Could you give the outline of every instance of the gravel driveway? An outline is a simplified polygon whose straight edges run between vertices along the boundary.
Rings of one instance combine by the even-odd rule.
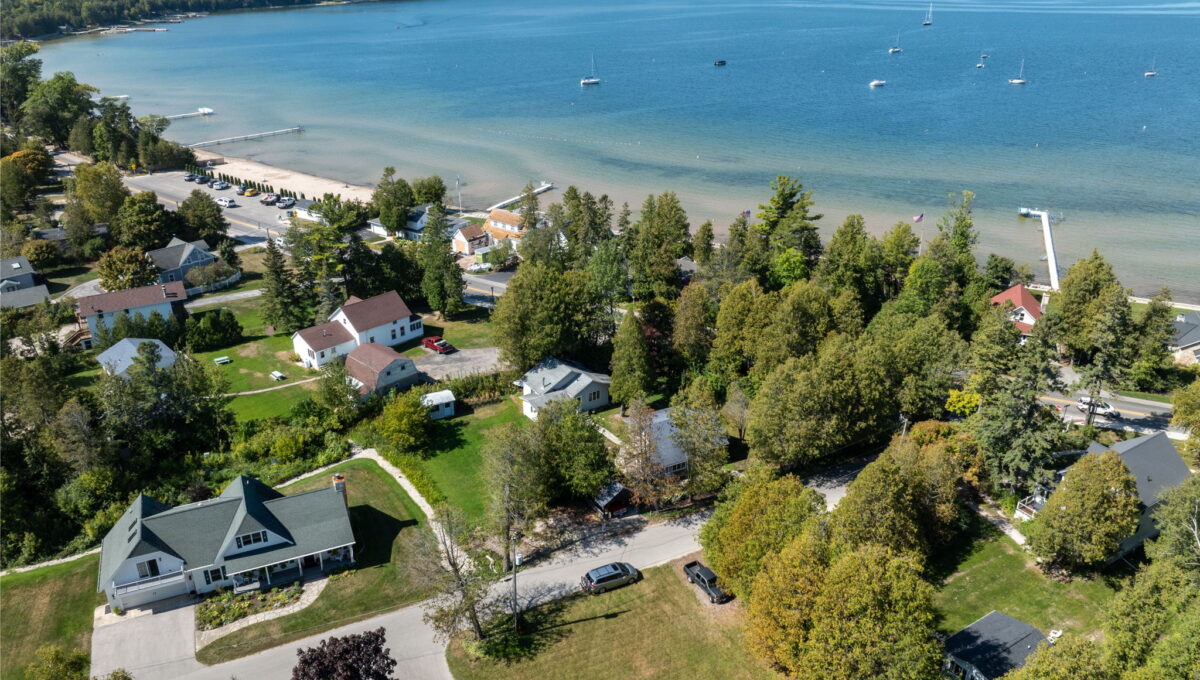
[[[414,364],[418,370],[434,380],[439,380],[477,373],[492,373],[501,367],[498,347],[477,349],[461,349],[449,354],[438,354],[430,352],[414,360]]]

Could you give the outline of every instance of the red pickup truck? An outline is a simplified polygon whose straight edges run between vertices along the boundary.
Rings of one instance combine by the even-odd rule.
[[[455,351],[455,348],[449,343],[439,336],[431,336],[423,339],[422,343],[424,347],[434,352],[441,354],[447,353]]]

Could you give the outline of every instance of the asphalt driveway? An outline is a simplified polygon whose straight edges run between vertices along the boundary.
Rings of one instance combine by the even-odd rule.
[[[494,347],[475,349],[460,349],[448,354],[438,354],[430,352],[413,360],[417,370],[435,380],[440,380],[478,373],[490,373],[500,369],[499,349]]]
[[[136,678],[171,678],[180,677],[203,667],[195,659],[195,617],[191,596],[181,596],[158,603],[151,613],[131,612],[125,620],[96,626],[93,631],[91,654],[91,675],[101,677],[118,668],[124,668]]]

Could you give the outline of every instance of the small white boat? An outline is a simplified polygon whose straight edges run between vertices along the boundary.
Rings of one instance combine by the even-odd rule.
[[[595,86],[601,84],[601,80],[597,77],[596,72],[594,54],[594,52],[591,59],[591,75],[580,80],[580,86]]]
[[[877,79],[872,81],[868,84],[870,88],[876,88],[886,86],[886,81]]]
[[[985,64],[982,62],[980,62],[975,65],[975,66],[977,69],[981,69],[985,67]]]
[[[1023,69],[1024,61],[1022,58],[1018,77],[1008,79],[1008,84],[1019,85],[1023,85],[1027,83],[1027,81],[1023,75]]]
[[[989,55],[985,53],[981,53],[980,58],[982,60],[986,60],[989,56]]]
[[[1148,78],[1157,76],[1156,65],[1156,59],[1152,63],[1151,69],[1143,73],[1144,77]]]
[[[901,53],[903,49],[899,46],[900,38],[900,34],[898,31],[895,45],[888,50],[888,54],[894,54]]]
[[[929,26],[933,24],[932,17],[932,9],[933,5],[930,3],[927,13],[922,23],[923,26]]]

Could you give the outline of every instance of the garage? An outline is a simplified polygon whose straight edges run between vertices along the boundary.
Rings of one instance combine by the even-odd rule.
[[[158,584],[148,585],[133,591],[122,593],[118,587],[115,600],[119,601],[122,608],[127,610],[160,600],[189,593],[187,579],[179,578]]]

